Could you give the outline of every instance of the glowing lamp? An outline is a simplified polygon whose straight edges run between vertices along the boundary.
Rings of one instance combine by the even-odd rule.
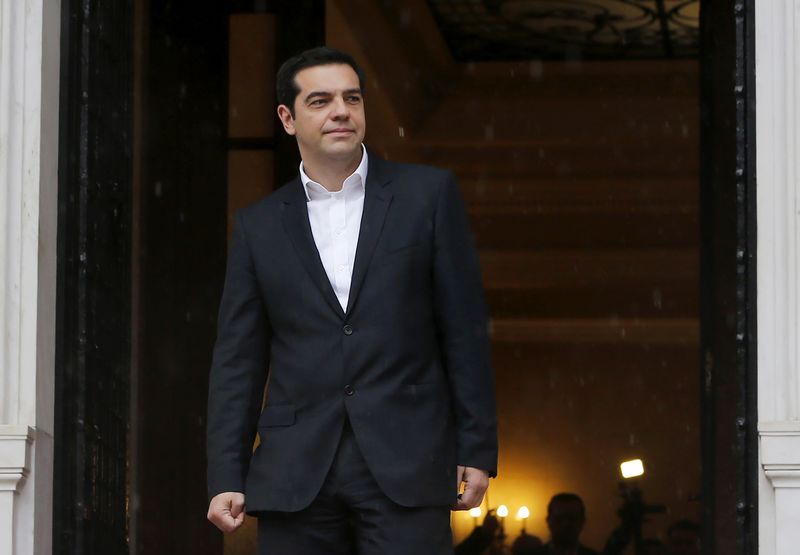
[[[469,515],[474,518],[478,518],[482,515],[482,511],[480,507],[475,507],[469,510]]]
[[[507,517],[509,513],[508,507],[505,505],[500,505],[497,509],[496,513],[498,517],[503,518]]]
[[[641,459],[635,459],[620,463],[620,470],[623,478],[628,479],[638,477],[645,474],[643,462]]]
[[[523,535],[526,534],[526,522],[530,515],[529,509],[525,506],[521,506],[517,512],[517,519],[522,521],[521,531]]]

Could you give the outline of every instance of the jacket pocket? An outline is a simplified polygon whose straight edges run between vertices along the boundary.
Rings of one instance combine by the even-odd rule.
[[[403,252],[424,245],[424,241],[419,240],[410,243],[402,244],[387,245],[379,250],[384,255],[390,255]]]
[[[294,404],[283,404],[281,405],[268,405],[263,409],[258,422],[258,428],[266,427],[289,426],[295,424],[295,416],[296,410]]]
[[[448,392],[448,384],[444,381],[439,381],[435,382],[430,382],[410,384],[405,384],[406,391],[411,395],[416,397],[432,395],[446,395]]]

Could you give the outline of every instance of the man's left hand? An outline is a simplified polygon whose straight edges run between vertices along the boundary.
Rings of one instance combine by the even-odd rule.
[[[453,510],[468,510],[478,506],[482,503],[484,496],[489,484],[489,475],[487,471],[471,467],[463,466],[457,466],[457,492],[459,491],[462,483],[464,484],[464,491],[460,494],[457,502],[453,505]]]

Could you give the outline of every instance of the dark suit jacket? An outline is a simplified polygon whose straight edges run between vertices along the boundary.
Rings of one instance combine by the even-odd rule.
[[[230,248],[209,385],[207,445],[209,497],[225,491],[245,492],[248,514],[269,510],[294,511],[307,507],[318,493],[334,457],[344,420],[348,416],[362,453],[380,487],[393,501],[405,506],[449,505],[455,501],[457,463],[496,472],[497,450],[494,390],[487,332],[487,318],[478,261],[457,184],[450,172],[423,166],[387,162],[370,153],[364,205],[347,310],[343,311],[329,282],[313,241],[302,183],[297,178],[258,203],[238,212]],[[269,375],[267,403],[262,409],[262,395]],[[252,452],[256,431],[261,444]]]

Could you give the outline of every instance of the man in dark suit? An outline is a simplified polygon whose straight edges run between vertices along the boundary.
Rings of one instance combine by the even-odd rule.
[[[296,137],[302,160],[299,176],[260,202],[237,213],[230,249],[210,378],[208,416],[208,459],[209,519],[226,533],[238,529],[246,512],[259,518],[259,552],[267,554],[435,555],[453,552],[448,512],[479,506],[491,476],[496,475],[497,447],[494,390],[489,355],[486,312],[478,262],[469,231],[466,213],[452,174],[441,169],[383,161],[362,145],[365,130],[363,76],[350,55],[320,47],[288,60],[277,73],[278,113],[286,132]],[[256,431],[261,442],[252,453]]]

